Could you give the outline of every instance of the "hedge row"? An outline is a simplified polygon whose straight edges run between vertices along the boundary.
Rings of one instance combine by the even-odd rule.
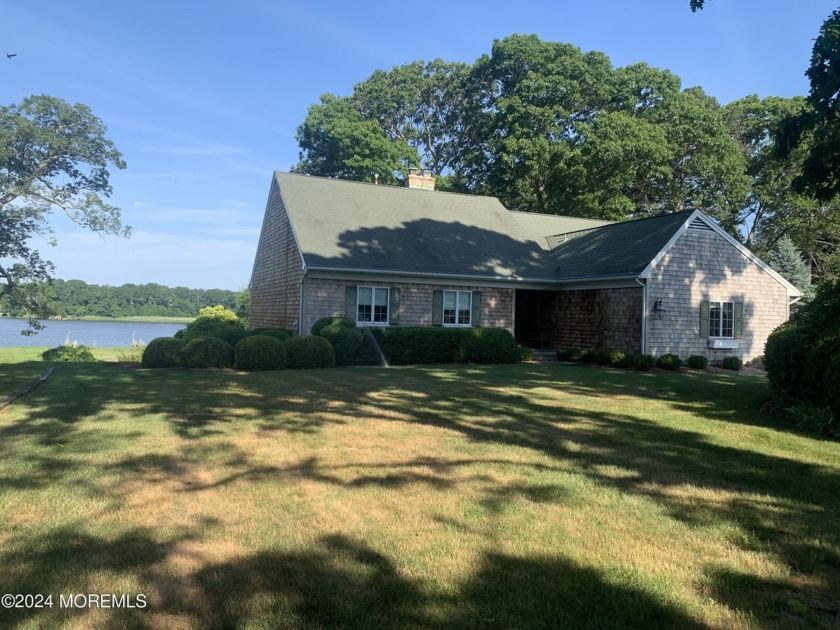
[[[504,329],[473,328],[413,327],[372,327],[363,329],[357,328],[354,320],[344,317],[326,317],[316,321],[311,328],[312,334],[323,338],[331,344],[335,352],[337,365],[376,365],[382,363],[382,356],[392,365],[443,363],[513,363],[520,360],[520,353],[510,332]]]
[[[646,371],[656,366],[662,369],[678,371],[684,363],[678,355],[670,353],[657,357],[647,354],[631,353],[620,350],[609,350],[579,349],[573,348],[558,353],[558,359],[567,361],[603,365],[611,365],[616,367]],[[691,355],[686,361],[687,366],[693,369],[706,369],[709,363],[707,358],[701,355]],[[727,357],[723,362],[722,367],[734,370],[740,370],[742,366],[741,360],[736,357]]]
[[[507,329],[481,328],[394,327],[381,328],[370,328],[371,332],[389,363],[396,365],[442,363],[464,363],[505,364],[519,361],[519,352],[513,337]]]
[[[260,334],[243,337],[233,346],[224,340],[214,337],[198,337],[185,344],[183,340],[173,337],[162,337],[152,340],[145,348],[142,359],[142,367],[149,368],[189,367],[194,368],[234,368],[247,371],[279,370],[284,368],[299,369],[310,369],[331,367],[335,366],[335,354],[328,341],[317,337],[295,337],[282,340],[273,335]]]

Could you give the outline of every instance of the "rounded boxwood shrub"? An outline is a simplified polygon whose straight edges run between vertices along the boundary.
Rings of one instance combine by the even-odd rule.
[[[349,319],[345,318],[333,318],[333,320],[325,326],[321,327],[317,335],[327,340],[332,346],[335,352],[336,364],[341,366],[354,364],[358,352],[363,340],[363,333],[353,325],[348,325]]]
[[[263,371],[283,369],[287,364],[286,350],[283,342],[274,337],[262,335],[253,335],[244,338],[238,342],[234,348],[234,356],[233,367],[238,370],[251,371]]]
[[[705,356],[699,355],[691,355],[687,360],[687,366],[692,369],[703,370],[708,367],[708,360]]]
[[[223,331],[227,331],[233,328],[238,328],[245,331],[245,326],[241,319],[232,311],[221,306],[201,308],[198,318],[187,324],[185,328],[177,332],[175,336],[181,339],[186,343],[198,337],[216,337]]]
[[[334,367],[336,363],[335,351],[330,343],[323,337],[313,335],[311,336],[293,337],[281,343],[286,349],[288,367],[292,369],[313,369]]]
[[[144,350],[141,362],[142,367],[147,368],[162,368],[181,367],[183,364],[183,353],[185,344],[182,340],[174,337],[159,337],[150,341]]]
[[[659,356],[657,360],[657,366],[662,369],[678,371],[682,365],[682,361],[678,355],[670,353]]]
[[[356,324],[351,318],[334,316],[335,317],[326,317],[318,319],[312,326],[311,333],[313,335],[319,336],[322,329],[327,326],[334,324],[348,328],[355,328]]]
[[[647,371],[653,368],[656,364],[656,360],[651,354],[635,354],[633,357],[633,367],[639,371]]]
[[[283,329],[272,328],[268,328],[263,330],[258,334],[265,336],[269,336],[277,339],[281,341],[284,341],[288,339],[292,336],[287,331]]]
[[[234,351],[232,346],[222,339],[214,337],[199,337],[191,341],[185,346],[183,354],[185,366],[192,368],[229,368],[233,366]]]
[[[723,359],[722,366],[725,369],[736,371],[740,371],[743,367],[743,363],[740,357],[734,356],[728,356]]]
[[[42,360],[46,361],[61,362],[92,362],[96,360],[88,347],[84,345],[79,345],[75,347],[69,346],[60,346],[44,351],[41,355]]]
[[[225,341],[232,347],[242,339],[248,335],[248,334],[244,327],[237,325],[226,325],[228,326],[221,327],[210,336]]]

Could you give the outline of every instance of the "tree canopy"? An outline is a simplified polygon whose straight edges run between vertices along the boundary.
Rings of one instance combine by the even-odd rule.
[[[570,44],[542,41],[536,36],[513,35],[495,42],[491,52],[470,65],[442,61],[418,62],[376,72],[355,87],[350,97],[326,95],[312,107],[297,133],[302,157],[295,171],[371,182],[376,173],[383,184],[403,181],[410,166],[428,168],[438,176],[438,189],[496,195],[509,207],[521,210],[621,219],[701,207],[732,229],[747,191],[744,156],[726,128],[722,107],[698,87],[682,91],[678,76],[640,63],[616,69],[603,52],[584,52]]]
[[[83,104],[72,105],[58,98],[42,95],[25,98],[21,103],[0,108],[0,281],[0,295],[16,308],[33,316],[44,306],[42,283],[49,281],[54,267],[31,246],[32,236],[51,234],[48,218],[53,208],[59,208],[76,224],[105,235],[129,235],[129,229],[122,224],[120,209],[106,202],[112,191],[109,181],[109,167],[124,168],[125,164],[120,153],[106,136],[106,126]],[[38,328],[33,318],[30,326]]]
[[[443,61],[417,62],[375,72],[345,97],[326,95],[312,107],[297,133],[301,152],[296,171],[333,177],[400,184],[411,166],[431,169],[437,176],[437,189],[493,195],[511,209],[622,220],[697,208],[716,218],[724,228],[762,255],[769,255],[784,236],[791,239],[816,281],[840,274],[840,209],[833,186],[840,186],[840,175],[826,174],[840,164],[840,129],[836,123],[840,85],[840,61],[830,61],[840,48],[840,12],[834,12],[815,45],[811,96],[790,98],[747,96],[723,107],[700,87],[683,88],[679,77],[641,62],[618,68],[600,51],[585,52],[570,44],[543,41],[534,35],[514,35],[495,41],[490,52],[471,65]],[[793,138],[786,151],[779,151],[779,138]]]

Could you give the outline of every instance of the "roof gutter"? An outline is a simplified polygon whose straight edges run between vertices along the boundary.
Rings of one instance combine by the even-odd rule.
[[[621,274],[606,276],[581,276],[570,278],[555,279],[500,276],[492,276],[469,274],[458,274],[434,272],[420,272],[400,270],[388,270],[372,268],[354,268],[319,266],[308,266],[307,269],[318,272],[326,272],[374,274],[398,276],[410,276],[420,278],[443,278],[488,281],[498,281],[514,283],[537,283],[555,285],[570,283],[620,281],[638,280],[639,276],[637,273]]]

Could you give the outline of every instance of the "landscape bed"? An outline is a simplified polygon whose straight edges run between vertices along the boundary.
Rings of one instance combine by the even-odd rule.
[[[769,396],[764,377],[713,373],[641,373],[574,366],[522,364],[498,366],[461,365],[242,373],[228,370],[143,370],[125,363],[60,363],[46,382],[0,415],[0,593],[53,594],[53,608],[0,608],[0,624],[38,627],[461,628],[591,628],[670,627],[693,628],[836,627],[840,620],[840,506],[840,443],[812,438],[762,415],[758,409]],[[49,366],[27,351],[0,351],[0,397],[33,379]],[[144,596],[143,608],[59,608],[59,595],[74,593]]]

